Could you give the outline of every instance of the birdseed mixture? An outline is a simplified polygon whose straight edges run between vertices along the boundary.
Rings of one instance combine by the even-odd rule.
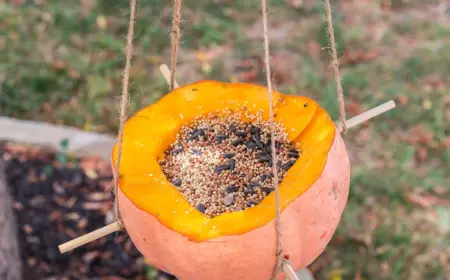
[[[212,217],[227,212],[240,211],[257,204],[274,190],[273,181],[270,130],[270,122],[262,120],[261,114],[252,117],[251,123],[242,123],[240,114],[236,113],[225,117],[218,117],[211,114],[205,117],[198,118],[189,126],[182,127],[175,141],[165,153],[165,158],[159,161],[162,169],[170,182],[176,186],[189,203],[207,216]],[[275,124],[275,141],[278,162],[277,166],[279,181],[281,181],[288,170],[292,167],[299,156],[299,152],[287,140],[287,135],[281,125]]]

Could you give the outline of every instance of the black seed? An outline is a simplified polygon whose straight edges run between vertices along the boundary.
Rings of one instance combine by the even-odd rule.
[[[198,89],[197,88],[193,88],[192,91],[198,91]]]
[[[299,157],[299,153],[298,152],[294,150],[290,150],[288,153],[289,158],[290,157],[297,158]]]
[[[254,181],[250,182],[249,181],[249,185],[252,187],[261,187],[261,185],[257,182],[252,182]]]
[[[257,155],[258,159],[259,157],[268,156],[266,152],[262,151],[264,152],[259,152]]]
[[[254,192],[253,188],[249,186],[246,186],[244,189],[244,194],[253,194]]]
[[[247,136],[247,132],[243,131],[237,131],[236,130],[235,135],[241,137],[246,137]]]
[[[245,144],[247,148],[252,150],[256,149],[257,146],[256,145],[254,142],[248,141],[249,142],[245,142],[247,143]]]
[[[236,131],[236,126],[233,124],[232,123],[229,127],[229,131],[234,132]]]
[[[253,201],[247,201],[246,205],[249,207],[256,205],[257,203]]]
[[[262,156],[258,158],[258,162],[269,162],[271,159],[271,157],[267,155],[266,156]]]
[[[197,129],[199,130],[194,130],[189,138],[189,140],[193,140],[199,137],[200,136],[204,136],[205,134],[205,130],[203,129]]]
[[[200,203],[200,205],[199,203],[196,207],[197,209],[198,210],[202,213],[206,212],[205,211],[205,206],[204,205]]]
[[[276,149],[279,149],[281,147],[281,143],[279,141],[275,141],[275,145]]]
[[[244,140],[238,139],[232,142],[233,147],[234,146],[237,146],[242,144],[245,142],[243,141]]]
[[[235,168],[235,160],[231,159],[228,163],[229,167],[230,170],[234,170]]]
[[[304,104],[305,109],[308,105],[308,103],[304,103]]]
[[[231,186],[227,187],[225,191],[227,192],[225,193],[228,193],[235,192],[239,190],[239,187],[235,186]]]
[[[215,137],[215,141],[219,143],[220,143],[224,140],[228,138],[228,136],[226,135],[218,135],[216,136]]]
[[[256,146],[261,149],[264,149],[264,145],[258,140],[260,139],[257,139],[254,137],[253,136],[253,140]]]
[[[288,170],[293,166],[295,162],[291,161],[290,161],[286,163],[281,166],[281,168],[287,171]]]
[[[171,153],[174,155],[182,152],[183,150],[183,146],[178,146],[178,147],[172,150]]]
[[[266,187],[262,187],[261,190],[267,194],[270,194],[273,190],[274,192],[274,189]]]
[[[261,130],[261,129],[252,125],[250,129],[250,133],[253,135],[260,134]]]
[[[223,158],[231,158],[235,156],[235,153],[224,153],[223,156]]]
[[[181,179],[178,178],[173,181],[173,185],[177,186],[177,187],[181,185],[182,183]]]
[[[225,165],[220,165],[215,167],[215,171],[216,173],[220,173],[222,171],[230,169],[230,165],[228,164],[223,164]]]

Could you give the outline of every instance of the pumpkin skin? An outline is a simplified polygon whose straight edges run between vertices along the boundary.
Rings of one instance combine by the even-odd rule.
[[[226,107],[235,110],[246,110],[253,114],[259,109],[264,111],[263,119],[268,119],[268,108],[267,89],[250,84],[232,84],[209,81],[201,81],[175,90],[153,105],[143,109],[128,120],[124,128],[123,148],[119,180],[118,198],[119,208],[126,230],[136,247],[152,265],[174,275],[183,280],[196,279],[269,279],[276,263],[275,192],[271,193],[256,206],[239,212],[227,213],[209,219],[187,203],[175,187],[168,182],[158,165],[157,161],[173,141],[180,127],[199,115],[215,112]],[[349,160],[345,145],[338,131],[326,112],[313,100],[305,97],[285,95],[273,92],[275,121],[280,122],[287,129],[289,141],[301,149],[301,156],[287,173],[279,186],[281,217],[284,251],[295,271],[310,264],[324,249],[330,240],[338,224],[348,198],[350,171]],[[117,144],[111,157],[113,169],[117,158]],[[280,274],[277,279],[284,279],[284,275]]]

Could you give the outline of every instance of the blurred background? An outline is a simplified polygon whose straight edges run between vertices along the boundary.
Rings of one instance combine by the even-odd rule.
[[[352,178],[349,202],[334,238],[323,254],[309,267],[317,279],[426,279],[439,280],[450,279],[450,5],[447,0],[341,0],[332,2],[335,30],[348,118],[392,99],[396,101],[397,108],[349,131],[345,136],[352,163]],[[2,0],[0,4],[0,115],[22,120],[33,120],[79,128],[85,131],[115,134],[118,127],[118,108],[129,14],[128,1],[102,0]],[[79,158],[9,142],[2,144],[1,156],[7,163],[6,174],[16,216],[21,254],[26,279],[152,279],[168,277],[149,267],[123,233],[104,238],[70,254],[60,255],[56,245],[103,225],[111,211],[108,191],[111,187],[109,165],[97,158]],[[176,79],[180,85],[204,79],[265,84],[263,68],[262,27],[259,0],[218,0],[204,1],[184,0],[182,12],[182,34]],[[327,32],[322,0],[270,0],[269,22],[273,73],[277,90],[283,93],[305,95],[316,99],[335,120],[339,117],[334,76],[330,63]],[[131,70],[130,113],[150,104],[169,91],[158,69],[161,63],[170,64],[170,30],[172,11],[171,0],[140,0],[135,28],[135,44]],[[70,143],[60,141],[63,148]]]

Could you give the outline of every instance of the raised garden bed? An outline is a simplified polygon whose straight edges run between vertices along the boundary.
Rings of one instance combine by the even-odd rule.
[[[109,235],[66,254],[61,254],[58,249],[59,244],[96,229],[113,220],[111,187],[113,186],[110,166],[99,158],[91,157],[71,158],[64,154],[40,148],[32,148],[23,145],[5,142],[0,142],[0,154],[6,166],[5,171],[10,193],[13,199],[13,208],[16,216],[23,269],[23,279],[107,279],[111,280],[128,279],[169,279],[170,277],[160,272],[152,278],[144,259],[124,232]]]

